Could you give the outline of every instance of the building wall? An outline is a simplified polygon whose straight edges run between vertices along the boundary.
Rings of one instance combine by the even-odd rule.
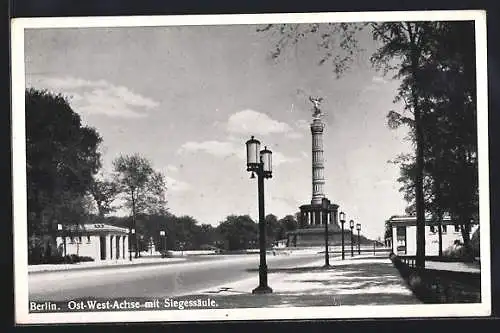
[[[398,246],[403,246],[403,242],[398,238],[397,231],[397,226],[393,224],[393,232],[392,236],[393,242],[393,252],[397,254],[416,255],[416,226],[400,226],[406,229],[406,253],[400,249],[398,251]],[[439,255],[439,235],[437,225],[432,233],[430,226],[425,226],[425,254],[429,256],[435,256]],[[455,231],[455,225],[446,225],[446,231],[442,231],[442,249],[444,251],[453,245],[456,240],[462,241],[462,236],[460,231]],[[472,226],[470,236],[478,229],[478,225]]]
[[[73,237],[73,239],[66,237],[66,255],[76,254],[75,255],[91,257],[96,261],[101,261],[100,235],[83,235],[80,237]],[[106,238],[106,260],[124,259],[128,258],[128,235],[109,235],[101,235]],[[63,237],[58,237],[56,241],[59,248],[64,252],[64,242]],[[116,255],[117,240],[119,245],[119,259]]]

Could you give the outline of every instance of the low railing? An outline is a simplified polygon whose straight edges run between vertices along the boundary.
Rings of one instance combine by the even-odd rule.
[[[425,303],[467,303],[480,301],[481,289],[481,276],[480,272],[435,269],[429,268],[419,269],[415,267],[416,256],[399,256],[392,254],[391,259],[403,278],[406,280],[417,297]],[[443,257],[426,257],[426,261],[443,261]],[[453,261],[459,261],[455,257]]]

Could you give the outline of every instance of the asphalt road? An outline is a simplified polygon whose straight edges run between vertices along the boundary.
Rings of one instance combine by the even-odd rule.
[[[139,266],[96,269],[30,274],[28,280],[30,301],[65,301],[75,299],[95,298],[142,297],[173,297],[187,295],[202,290],[255,276],[256,286],[258,285],[258,272],[248,272],[249,268],[254,270],[258,267],[259,261],[258,253],[253,255],[240,255],[199,257],[190,261],[165,264],[154,266]],[[267,256],[267,263],[269,268],[297,267],[303,265],[322,260],[323,256],[318,254]]]

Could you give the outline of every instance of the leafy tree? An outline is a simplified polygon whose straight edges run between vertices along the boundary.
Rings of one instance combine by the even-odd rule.
[[[475,90],[474,31],[472,22],[392,22],[351,25],[276,25],[274,31],[279,36],[276,44],[275,57],[279,57],[286,46],[295,45],[309,36],[321,38],[330,34],[339,36],[336,40],[342,42],[325,45],[317,43],[329,59],[333,60],[336,74],[342,73],[354,55],[349,51],[345,57],[345,50],[357,50],[357,44],[352,42],[358,29],[370,28],[374,39],[381,45],[371,57],[372,65],[386,74],[391,73],[401,82],[395,98],[395,103],[403,103],[403,112],[390,111],[388,115],[388,123],[393,129],[403,125],[410,128],[409,139],[415,144],[415,154],[400,161],[402,174],[400,179],[403,183],[402,189],[410,203],[409,211],[417,216],[417,267],[423,267],[425,260],[425,213],[427,209],[439,222],[446,211],[461,225],[464,244],[468,244],[471,217],[477,216],[477,151],[475,121]]]
[[[388,221],[385,222],[384,237],[384,241],[388,241],[386,240],[392,238],[392,226],[390,222]]]
[[[164,213],[166,210],[166,189],[164,176],[160,173],[155,171],[152,166],[150,161],[137,154],[126,156],[120,156],[113,162],[115,174],[115,182],[118,189],[125,201],[125,206],[131,210],[132,224],[133,229],[137,227],[136,218],[139,213]],[[135,256],[139,257],[137,237],[136,235],[135,240],[136,247]]]
[[[277,240],[281,239],[284,233],[281,225],[278,220],[277,216],[276,216],[272,214],[268,214],[265,218],[266,230],[266,239],[268,246],[273,243]]]
[[[296,217],[292,215],[286,215],[286,216],[279,220],[280,224],[281,224],[285,234],[287,232],[296,230],[298,227],[298,223]]]
[[[98,212],[98,216],[102,219],[106,215],[115,211],[117,207],[113,205],[119,193],[119,189],[116,182],[110,180],[100,179],[94,179],[92,182],[89,190],[94,200],[97,207]]]
[[[472,22],[436,22],[426,25],[425,37],[429,40],[426,56],[420,61],[417,74],[419,82],[408,84],[418,98],[421,111],[420,123],[422,128],[421,140],[425,143],[422,148],[421,169],[423,180],[424,209],[440,224],[444,215],[449,215],[460,225],[466,251],[470,253],[470,221],[478,216],[478,190],[476,110],[474,52],[474,31]],[[417,202],[411,192],[416,183],[417,161],[411,157],[399,162],[402,172],[400,180],[404,185],[401,189],[410,203],[409,210],[413,211]],[[397,113],[393,112],[390,116],[393,128],[404,124],[415,129],[415,122]],[[441,227],[439,233],[441,240]]]
[[[339,77],[347,70],[354,59],[355,53],[361,50],[355,34],[362,29],[364,25],[345,23],[328,23],[324,24],[312,23],[310,24],[269,24],[263,27],[259,27],[256,31],[266,33],[276,42],[270,55],[272,59],[277,60],[285,56],[290,48],[295,48],[308,39],[314,39],[316,43],[323,52],[319,56],[318,65],[329,64],[334,67],[334,73]]]
[[[55,249],[55,238],[57,230],[57,223],[66,224],[74,224],[79,222],[67,215],[68,211],[75,211],[75,201],[82,200],[86,196],[93,178],[100,167],[100,155],[98,151],[98,147],[102,140],[95,129],[82,125],[80,116],[73,111],[65,97],[43,90],[27,89],[25,94],[26,130],[26,142],[28,206],[28,234],[30,238],[30,244],[39,248],[28,252],[39,259],[46,255],[51,255]],[[40,252],[40,246],[45,249]]]
[[[217,229],[211,225],[207,224],[201,224],[197,229],[195,235],[196,242],[197,248],[204,249],[201,247],[206,246],[211,246],[209,247],[215,246],[215,244],[219,239],[220,238],[217,232]]]
[[[217,228],[220,235],[225,244],[227,250],[240,250],[249,248],[258,238],[258,224],[253,221],[250,216],[246,215],[239,216],[231,215],[227,217],[225,221],[221,222]]]

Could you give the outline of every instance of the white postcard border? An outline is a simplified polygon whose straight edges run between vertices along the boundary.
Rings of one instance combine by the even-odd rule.
[[[12,127],[13,193],[15,300],[15,316],[17,324],[44,324],[67,323],[118,322],[191,321],[257,320],[353,318],[442,317],[487,316],[491,314],[490,247],[490,227],[488,149],[488,110],[487,87],[486,12],[477,10],[457,11],[367,12],[332,13],[272,14],[152,16],[104,17],[19,18],[12,20]],[[481,242],[480,247],[482,261],[481,272],[481,304],[439,304],[313,307],[189,310],[151,311],[135,311],[132,317],[129,312],[41,313],[28,313],[27,218],[25,119],[25,92],[24,35],[25,29],[153,26],[254,24],[283,23],[362,22],[387,21],[423,21],[425,20],[455,21],[462,20],[474,20],[476,29],[477,95],[479,176],[480,199]]]

